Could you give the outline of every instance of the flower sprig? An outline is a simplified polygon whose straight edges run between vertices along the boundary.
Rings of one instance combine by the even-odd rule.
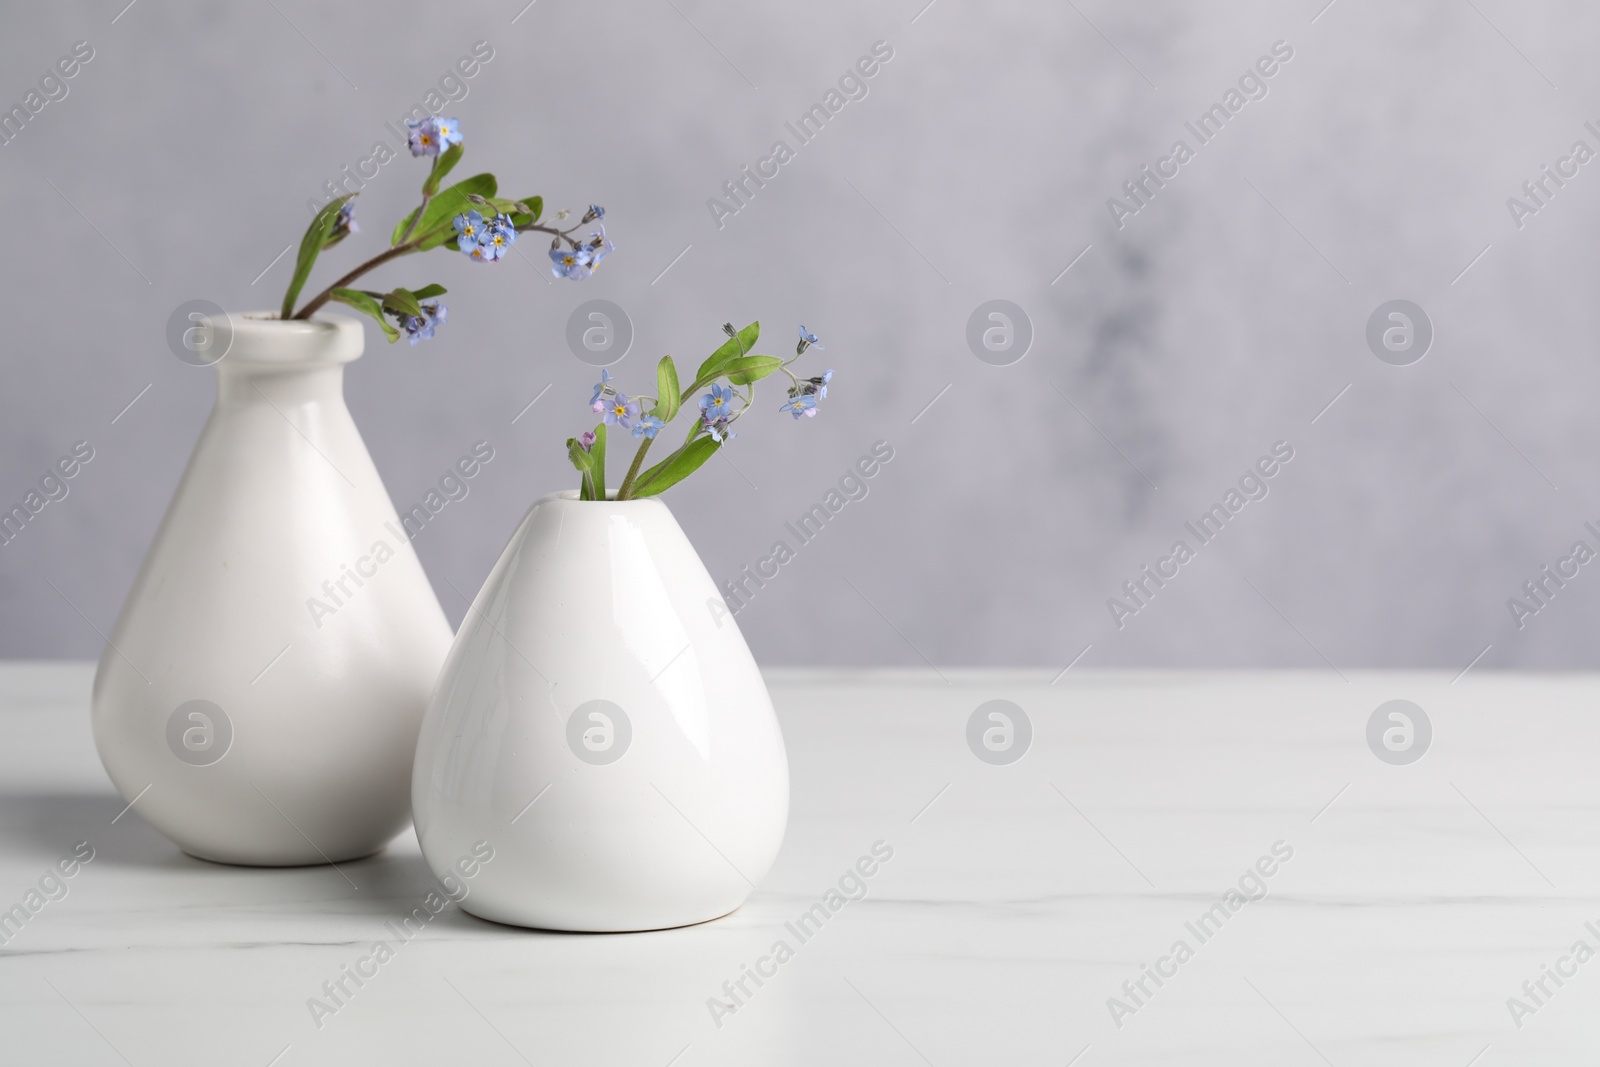
[[[818,400],[825,398],[834,371],[803,379],[788,368],[810,348],[823,348],[816,336],[800,326],[800,340],[791,359],[750,353],[759,335],[759,322],[737,330],[728,322],[722,329],[729,338],[702,363],[688,389],[681,389],[672,356],[664,356],[657,365],[657,396],[628,395],[613,385],[609,371],[603,370],[590,399],[590,409],[602,419],[595,428],[567,441],[568,457],[581,475],[580,500],[607,500],[605,461],[608,434],[619,429],[641,440],[627,472],[613,499],[624,500],[659,494],[697,471],[718,449],[737,436],[730,427],[753,407],[756,382],[778,372],[789,378],[788,401],[780,409],[800,418],[816,415]],[[659,433],[685,409],[696,412],[683,443],[669,456],[645,470],[643,460]],[[690,408],[683,400],[705,390]]]
[[[541,223],[543,198],[536,196],[515,200],[498,197],[498,182],[492,174],[479,174],[441,189],[443,180],[461,159],[464,149],[459,120],[431,117],[408,122],[408,145],[414,157],[429,157],[434,161],[423,185],[421,203],[393,228],[390,247],[357,266],[296,309],[296,303],[320,253],[361,231],[354,218],[354,193],[333,199],[318,212],[301,241],[293,276],[281,305],[280,318],[306,320],[330,301],[343,303],[377,320],[391,343],[405,336],[413,345],[434,336],[435,329],[446,321],[447,307],[436,299],[447,291],[435,283],[416,290],[397,288],[385,293],[351,287],[356,280],[384,263],[411,254],[444,247],[480,262],[496,262],[509,252],[521,233],[536,231],[552,235],[552,274],[576,280],[588,277],[613,247],[602,226],[582,239],[574,234],[584,226],[604,218],[604,209],[592,204],[578,221],[567,227]],[[571,212],[561,211],[554,221],[565,222]]]

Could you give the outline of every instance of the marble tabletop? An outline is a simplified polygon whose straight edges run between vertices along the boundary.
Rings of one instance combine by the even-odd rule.
[[[579,935],[523,931],[480,921],[450,905],[403,938],[395,931],[434,887],[409,830],[377,857],[340,867],[257,871],[190,860],[125,808],[100,769],[89,734],[87,664],[8,664],[0,670],[0,913],[21,904],[27,919],[0,928],[0,1063],[25,1065],[600,1064],[1073,1064],[1474,1065],[1595,1063],[1600,1048],[1600,792],[1600,678],[1578,675],[1280,672],[1196,673],[1032,672],[774,672],[769,676],[792,762],[793,815],[778,863],[741,911],[702,926],[647,934]],[[380,941],[393,950],[360,985],[347,977]]]

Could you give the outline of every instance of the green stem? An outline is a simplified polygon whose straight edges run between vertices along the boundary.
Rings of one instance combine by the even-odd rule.
[[[635,455],[622,484],[618,490],[616,500],[629,500],[634,481],[640,470],[644,456],[653,442],[653,438],[645,437]]]
[[[683,444],[657,466],[658,470],[665,470],[668,464],[686,450],[695,439],[702,424],[698,417],[691,421],[691,425],[689,433]],[[636,486],[633,487],[636,491],[645,487],[653,480],[653,476],[648,476]]]
[[[412,239],[408,228],[405,240],[353,269],[315,296],[296,313],[292,315],[293,319],[305,320],[331,300],[334,289],[347,287],[366,273],[392,260],[419,250],[422,243],[429,235],[425,234]],[[566,232],[539,224],[518,227],[518,232],[536,231],[549,233],[571,241]],[[420,219],[422,213],[420,207],[412,223],[412,229]]]
[[[361,276],[381,265],[399,257],[417,251],[418,241],[396,245],[355,268],[326,288],[304,305],[292,318],[300,320],[306,320],[330,300],[335,289],[347,287]]]
[[[409,240],[423,215],[431,198],[430,194],[424,193],[421,204],[413,215],[411,221],[401,239],[401,244]]]

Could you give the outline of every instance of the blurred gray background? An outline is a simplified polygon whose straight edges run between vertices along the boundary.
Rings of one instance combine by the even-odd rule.
[[[0,555],[0,656],[93,657],[112,624],[212,403],[212,372],[174,359],[162,335],[171,311],[192,298],[243,311],[278,304],[297,242],[323,183],[364,158],[479,40],[494,54],[442,110],[461,119],[468,151],[460,175],[494,170],[507,194],[543,193],[548,210],[602,203],[618,250],[591,281],[551,283],[537,239],[492,269],[440,251],[377,274],[378,284],[447,284],[450,320],[432,343],[388,347],[368,325],[368,354],[347,372],[346,397],[397,505],[407,509],[480,439],[497,457],[415,542],[453,623],[467,607],[445,580],[475,591],[532,500],[576,483],[561,442],[585,425],[593,371],[566,347],[567,316],[593,297],[625,307],[637,334],[618,381],[648,389],[653,361],[669,351],[692,366],[717,343],[722,321],[760,319],[781,352],[804,321],[828,346],[801,366],[837,371],[823,414],[797,424],[773,411],[746,420],[730,453],[666,497],[717,579],[753,563],[879,439],[895,458],[738,616],[759,660],[769,665],[1034,666],[1591,667],[1599,661],[1600,565],[1583,567],[1519,630],[1506,601],[1600,523],[1594,334],[1600,163],[1585,165],[1518,227],[1506,201],[1582,141],[1599,150],[1598,9],[1578,2],[1301,0],[1215,4],[935,0],[733,4],[711,0],[371,3],[100,1],[11,6],[0,42],[0,104],[17,103],[78,40],[95,55],[0,153],[5,226],[0,498],[9,507],[78,439],[97,457]],[[1119,629],[1106,602],[1176,540],[1280,439],[1295,456],[1213,541]],[[777,140],[880,40],[894,58],[720,230],[705,202]],[[1161,156],[1279,40],[1293,58],[1119,230],[1106,201]],[[326,255],[308,293],[374,250],[414,198],[426,165],[402,154],[368,182],[358,203],[365,233]],[[1421,304],[1437,334],[1425,359],[1402,368],[1379,361],[1364,337],[1373,309],[1397,297]],[[1020,305],[1035,333],[1026,358],[1005,367],[979,361],[967,343],[968,316],[992,298]]]

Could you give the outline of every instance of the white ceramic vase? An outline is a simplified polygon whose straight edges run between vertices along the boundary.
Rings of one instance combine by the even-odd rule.
[[[201,328],[232,332],[231,346],[216,365],[218,399],[102,656],[94,683],[92,721],[99,756],[119,791],[145,819],[193,856],[228,863],[277,866],[337,862],[376,852],[404,828],[409,818],[410,769],[421,716],[451,638],[451,631],[342,398],[343,367],[363,352],[363,327],[356,319],[334,318],[286,322],[264,315],[237,315]]]
[[[571,931],[626,931],[666,928],[714,919],[738,908],[768,871],[782,842],[788,811],[788,770],[781,732],[759,669],[706,569],[661,500],[580,501],[570,492],[542,499],[530,510],[491,573],[464,621],[439,680],[418,741],[412,807],[419,840],[432,871],[443,880],[482,841],[493,847],[495,860],[481,867],[460,906],[481,917],[513,925]]]

